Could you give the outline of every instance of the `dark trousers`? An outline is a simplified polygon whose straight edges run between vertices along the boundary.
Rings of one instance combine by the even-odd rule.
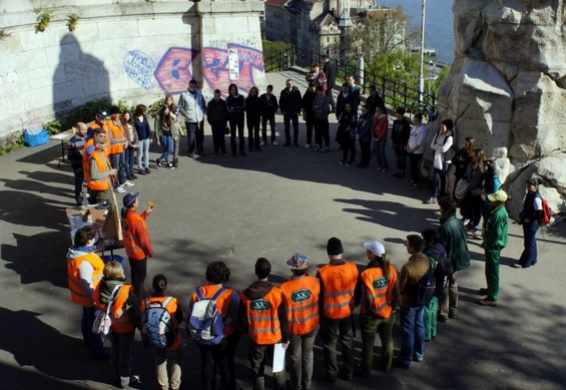
[[[225,122],[213,122],[211,124],[213,140],[214,150],[215,154],[221,153],[226,154],[225,137],[225,130],[226,126]]]
[[[125,158],[124,153],[116,153],[118,154],[114,154],[110,155],[111,164],[112,168],[116,170],[116,175],[118,179],[120,185],[125,183],[126,179],[125,172]]]
[[[417,184],[419,179],[419,164],[421,160],[423,155],[421,154],[416,154],[412,153],[410,154],[409,154],[411,173],[411,178],[413,182],[413,183]]]
[[[524,268],[532,266],[537,263],[537,251],[536,234],[539,228],[539,224],[537,220],[526,223],[523,224],[524,242],[524,250],[520,258],[519,263]]]
[[[129,384],[131,376],[132,352],[132,347],[135,335],[135,331],[124,334],[110,333],[111,349],[111,365],[113,374],[115,379],[120,382],[121,387],[125,387]]]
[[[438,198],[438,197],[446,194],[446,178],[447,172],[449,165],[448,163],[443,163],[443,167],[441,170],[434,168],[433,177],[433,184],[434,188],[433,193],[433,198]]]
[[[403,145],[396,143],[394,145],[394,151],[396,158],[396,166],[398,171],[403,172],[405,171],[406,167],[406,157],[405,146],[407,145]]]
[[[233,155],[237,155],[236,142],[236,130],[238,134],[240,154],[245,155],[244,127],[244,117],[240,118],[229,119],[231,150]]]
[[[290,144],[291,141],[290,125],[292,121],[293,129],[293,137],[292,142],[297,145],[298,141],[298,134],[299,130],[298,119],[298,113],[291,113],[293,114],[283,113],[284,121],[284,127],[285,131],[286,143]]]
[[[335,111],[336,105],[334,100],[332,91],[334,86],[328,86],[326,91],[325,94],[326,95],[330,97],[330,103],[332,111]]]
[[[89,307],[83,307],[83,311],[81,321],[81,332],[85,343],[90,350],[94,358],[105,358],[108,354],[104,348],[101,336],[92,332],[92,329],[95,318],[95,314],[96,308],[93,306]]]
[[[249,347],[249,359],[252,370],[252,381],[254,390],[265,390],[265,379],[264,374],[266,361],[269,356],[273,356],[273,350],[274,346],[273,344],[267,345],[259,345],[250,340]],[[284,390],[285,384],[285,371],[274,373],[274,390]]]
[[[326,380],[335,381],[338,375],[338,367],[336,350],[338,341],[340,341],[343,363],[341,371],[345,376],[352,376],[354,371],[353,338],[353,328],[352,317],[347,317],[343,319],[330,319],[321,315],[320,320],[320,328],[319,332],[323,346],[323,356]]]
[[[311,116],[307,116],[305,117],[306,129],[306,142],[307,144],[311,144],[312,143],[312,139],[314,126],[314,118],[310,117]]]
[[[389,372],[391,369],[394,351],[393,336],[393,329],[395,322],[395,312],[388,318],[375,318],[362,315],[360,317],[362,342],[362,351],[360,367],[362,376],[366,378],[370,376],[373,366],[373,362],[374,344],[376,333],[379,333],[381,344],[381,369],[385,372]]]
[[[248,118],[247,126],[248,128],[248,146],[250,151],[256,150],[260,150],[260,118],[258,117],[256,118]]]
[[[340,144],[342,147],[343,161],[346,163],[353,163],[356,157],[356,148],[355,139],[351,138],[348,138],[341,141]]]
[[[365,168],[369,166],[369,164],[371,156],[371,141],[361,141],[360,139],[359,143],[361,152],[361,157],[360,166]]]
[[[263,142],[267,143],[267,123],[269,123],[271,131],[271,140],[272,144],[276,139],[275,115],[276,114],[265,114],[263,115],[262,116],[262,136]]]
[[[216,371],[219,370],[223,390],[237,390],[235,376],[234,357],[240,335],[235,333],[224,338],[220,344],[212,346],[208,345],[198,345],[201,355],[201,372],[202,388],[206,390],[216,390]]]
[[[203,126],[203,121],[199,122],[185,122],[187,133],[188,151],[189,155],[193,155],[195,153],[195,149],[198,154],[203,154],[204,133]]]
[[[128,257],[130,266],[131,274],[131,280],[135,295],[140,299],[143,299],[145,293],[144,286],[144,282],[146,277],[147,271],[147,257],[141,260],[136,260]]]
[[[83,199],[82,190],[84,179],[84,172],[81,165],[80,169],[75,169],[74,172],[74,188],[76,204],[80,206],[83,202]]]
[[[315,140],[316,144],[320,147],[324,146],[328,148],[329,146],[329,123],[327,118],[325,119],[315,119]]]

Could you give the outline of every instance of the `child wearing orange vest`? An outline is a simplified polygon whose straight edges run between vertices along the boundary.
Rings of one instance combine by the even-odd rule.
[[[240,318],[242,329],[247,332],[250,340],[249,357],[253,375],[254,389],[265,389],[264,370],[267,354],[273,355],[274,344],[283,343],[283,347],[287,349],[288,341],[288,324],[285,306],[283,302],[283,296],[280,288],[272,285],[268,280],[271,270],[271,263],[266,258],[259,258],[255,265],[255,270],[258,280],[241,293]],[[285,383],[285,370],[273,374],[275,381],[275,390],[283,390]]]
[[[96,307],[100,310],[106,311],[109,304],[112,301],[110,312],[112,322],[110,338],[111,342],[111,362],[113,375],[120,388],[126,388],[131,384],[139,382],[139,377],[131,374],[131,362],[132,348],[136,327],[139,327],[141,314],[139,301],[133,293],[132,286],[125,283],[125,276],[121,265],[115,261],[110,261],[105,266],[103,272],[103,279],[94,292],[94,299]],[[114,295],[114,299],[110,298]]]
[[[320,288],[319,280],[308,275],[309,262],[306,256],[297,252],[286,262],[292,272],[292,278],[281,285],[289,323],[290,342],[289,348],[290,376],[293,390],[310,389],[312,381],[314,357],[313,349],[316,336],[318,332],[319,316],[318,312]]]

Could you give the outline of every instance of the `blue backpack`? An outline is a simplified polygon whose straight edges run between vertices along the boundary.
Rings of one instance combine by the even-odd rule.
[[[195,291],[197,295],[198,301],[194,303],[192,309],[189,320],[187,323],[187,329],[190,334],[197,343],[203,345],[218,345],[222,340],[224,336],[224,320],[216,305],[216,300],[226,291],[226,287],[222,287],[209,299],[204,297],[201,288],[196,288]]]
[[[434,270],[432,263],[429,258],[429,269],[425,274],[415,285],[411,285],[407,284],[406,289],[408,290],[412,307],[416,307],[424,305],[427,305],[435,294],[436,290],[436,278]]]

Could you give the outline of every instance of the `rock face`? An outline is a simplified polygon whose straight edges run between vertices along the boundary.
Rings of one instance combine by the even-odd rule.
[[[494,157],[505,188],[511,196],[509,207],[510,214],[517,218],[525,192],[525,181],[532,176],[543,177],[542,195],[547,198],[554,212],[566,211],[566,107],[566,35],[563,28],[566,22],[566,0],[547,1],[501,0],[455,0],[453,5],[456,46],[455,59],[450,73],[442,85],[439,96],[441,118],[452,118],[456,125],[458,146],[462,145],[465,137],[472,136],[489,157]]]

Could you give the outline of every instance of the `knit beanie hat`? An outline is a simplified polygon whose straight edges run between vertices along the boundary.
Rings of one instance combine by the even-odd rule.
[[[340,239],[336,238],[337,237],[333,237],[328,240],[327,247],[327,251],[328,255],[339,255],[343,253],[343,248]]]

